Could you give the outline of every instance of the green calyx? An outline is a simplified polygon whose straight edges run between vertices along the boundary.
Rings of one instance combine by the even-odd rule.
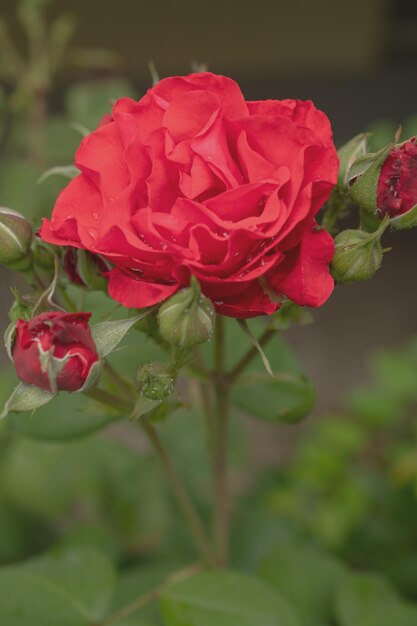
[[[335,237],[335,252],[331,266],[331,272],[336,282],[345,284],[367,280],[371,278],[381,266],[383,254],[380,238],[388,225],[389,219],[385,218],[377,230],[371,233],[360,230],[349,229],[342,232]]]
[[[28,269],[32,262],[31,245],[33,237],[33,231],[31,226],[24,216],[17,212],[7,208],[0,208],[0,262],[9,268],[18,271],[24,271]]]
[[[377,188],[382,166],[392,149],[394,144],[390,144],[385,147],[376,153],[368,154],[356,160],[349,170],[347,184],[353,181],[349,189],[349,196],[353,202],[362,209],[373,215],[377,215]]]
[[[163,339],[171,345],[184,349],[190,348],[206,341],[210,338],[213,332],[215,312],[212,302],[201,293],[200,286],[196,278],[191,277],[190,287],[182,289],[161,305],[158,315],[159,330]]]

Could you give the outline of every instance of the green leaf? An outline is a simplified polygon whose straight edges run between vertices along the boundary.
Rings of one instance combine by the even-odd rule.
[[[416,626],[417,622],[417,606],[403,604],[389,606],[376,608],[372,613],[366,615],[356,622],[354,626]]]
[[[109,355],[119,344],[123,339],[129,330],[139,321],[148,315],[154,308],[148,308],[140,314],[131,318],[120,320],[116,320],[98,323],[98,324],[91,326],[91,332],[96,345],[99,356],[103,358]]]
[[[315,398],[315,391],[311,382],[306,377],[287,374],[275,374],[273,378],[264,374],[248,374],[239,379],[232,390],[231,398],[234,405],[249,415],[267,421],[297,422],[306,416],[314,406]]]
[[[338,592],[336,600],[336,616],[341,626],[356,626],[361,620],[368,619],[372,620],[372,615],[391,606],[396,606],[402,602],[397,593],[387,580],[378,575],[363,573],[349,576],[345,579]],[[392,625],[399,626],[399,622],[393,620]]]
[[[3,410],[0,415],[0,419],[5,418],[10,413],[17,413],[29,411],[32,411],[44,405],[54,398],[55,394],[54,393],[50,393],[38,387],[32,385],[28,385],[24,383],[19,383],[6,403]]]
[[[0,598],[1,616],[7,626],[87,626],[94,622],[100,620],[106,615],[114,586],[114,573],[110,562],[98,552],[86,550],[86,551],[51,554],[20,565],[0,569]]]
[[[281,542],[278,548],[261,564],[259,572],[263,579],[272,585],[293,605],[296,610],[302,626],[315,626],[330,620],[333,598],[338,586],[345,575],[343,566],[334,558],[310,545],[289,540]]]
[[[105,426],[116,418],[109,410],[103,411],[95,404],[86,402],[84,398],[78,394],[73,394],[62,392],[54,397],[52,401],[37,410],[34,415],[26,412],[15,415],[9,415],[7,422],[9,428],[25,436],[41,440],[58,441],[69,440],[85,436]],[[83,409],[84,405],[89,407],[88,411]]]
[[[212,571],[200,574],[168,589],[161,597],[161,606],[162,614],[167,626],[236,626],[298,626],[298,621],[292,609],[280,595],[262,582],[254,578],[229,571],[216,572]]]

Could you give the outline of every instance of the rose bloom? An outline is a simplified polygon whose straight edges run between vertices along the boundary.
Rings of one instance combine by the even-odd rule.
[[[16,326],[16,333],[12,353],[13,360],[18,378],[28,384],[34,385],[50,392],[54,392],[63,390],[72,392],[80,390],[86,382],[93,366],[98,360],[98,356],[95,344],[88,325],[91,313],[79,313],[45,312],[28,321],[18,320]]]
[[[159,303],[189,283],[192,274],[200,281],[203,293],[211,299],[220,313],[239,318],[271,313],[278,309],[284,295],[300,305],[320,306],[334,289],[328,267],[334,251],[332,237],[316,225],[314,218],[336,183],[338,163],[328,118],[311,103],[294,100],[245,101],[237,84],[229,78],[208,73],[198,73],[188,76],[163,79],[138,102],[125,98],[118,100],[100,127],[84,139],[76,154],[76,164],[81,173],[66,187],[57,200],[51,220],[44,220],[41,235],[45,241],[58,245],[78,247],[103,256],[112,264],[108,287],[110,296],[127,307],[140,308]]]
[[[405,214],[417,205],[417,152],[416,137],[413,138],[393,148],[382,165],[377,187],[377,200],[378,212],[382,215],[388,214],[392,218],[398,217]]]

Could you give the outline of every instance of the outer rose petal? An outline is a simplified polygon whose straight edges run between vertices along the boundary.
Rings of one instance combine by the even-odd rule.
[[[316,230],[313,225],[305,234],[298,247],[288,253],[284,261],[278,268],[267,275],[268,282],[277,294],[282,293],[297,304],[315,307],[321,306],[333,292],[334,282],[328,268],[334,253],[334,243],[332,237],[324,229]]]
[[[161,105],[164,100],[168,103],[172,102],[176,97],[182,95],[186,92],[194,89],[207,91],[217,95],[222,104],[223,113],[232,119],[242,117],[248,115],[248,110],[242,93],[237,83],[231,79],[221,75],[217,75],[210,72],[203,72],[191,74],[183,77],[169,77],[158,82],[152,90],[145,95],[141,102],[148,100],[150,92],[156,93],[162,100]]]
[[[109,287],[108,285],[109,294],[112,298],[129,308],[145,308],[161,302],[176,292],[179,287],[178,282],[171,285],[166,285],[144,281],[136,278],[119,269],[115,268],[109,273]]]

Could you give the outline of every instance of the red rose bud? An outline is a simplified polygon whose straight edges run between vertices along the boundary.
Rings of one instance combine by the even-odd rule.
[[[7,208],[0,208],[0,262],[12,269],[25,271],[29,267],[32,262],[30,248],[32,242],[33,234],[32,228],[24,216],[17,212]]]
[[[417,225],[417,152],[416,137],[397,145],[390,145],[374,155],[368,155],[354,164],[351,172],[358,171],[358,175],[354,180],[349,193],[354,202],[361,208],[380,218],[389,216],[391,226],[398,228],[409,228]]]
[[[88,324],[91,314],[85,313],[46,312],[39,315],[29,321],[17,320],[12,356],[18,378],[28,384],[37,386],[49,392],[55,392],[63,390],[73,392],[85,389],[94,382],[97,374],[99,357]]]
[[[210,338],[213,332],[213,322],[215,315],[215,310],[211,301],[202,294],[197,280],[193,277],[191,281],[191,286],[181,290],[162,304],[158,314],[159,330],[164,340],[170,344],[182,348],[190,348],[206,341]]]
[[[67,248],[64,254],[63,266],[66,273],[72,283],[94,290],[107,290],[107,286],[108,282],[105,276],[106,273],[110,271],[110,267],[103,258],[80,249],[71,248]]]
[[[382,166],[377,188],[377,202],[379,215],[390,215],[392,226],[405,227],[410,227],[417,224],[417,152],[416,137],[393,148],[384,162]]]

